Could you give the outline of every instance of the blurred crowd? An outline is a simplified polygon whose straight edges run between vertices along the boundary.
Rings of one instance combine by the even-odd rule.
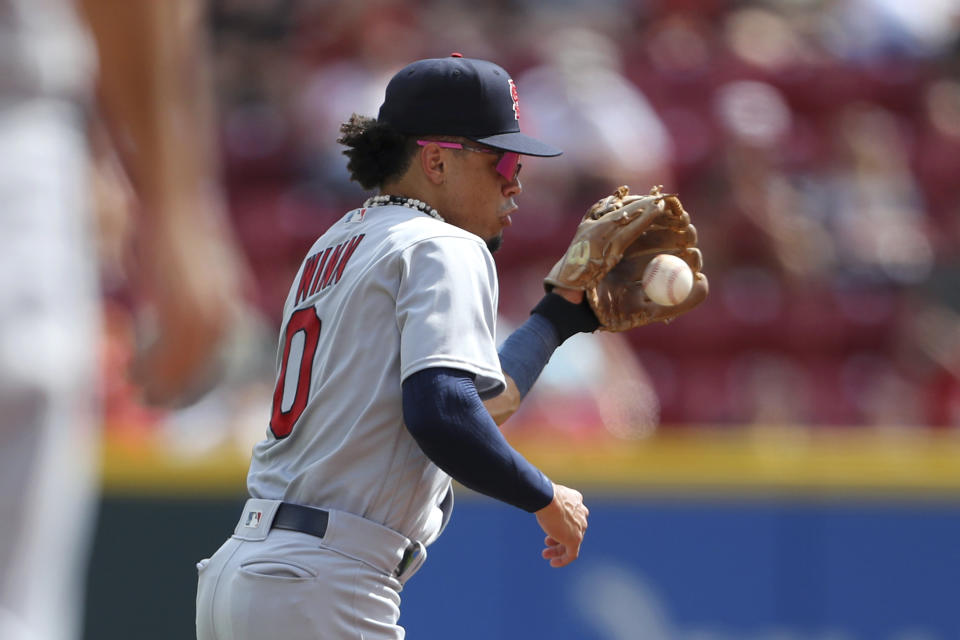
[[[445,0],[214,0],[209,15],[225,189],[229,214],[256,278],[247,319],[227,355],[229,396],[217,390],[166,419],[167,426],[248,422],[255,437],[263,435],[269,410],[277,322],[288,287],[307,249],[326,226],[369,195],[348,179],[336,131],[352,112],[375,117],[388,78],[410,60],[451,54],[490,59],[509,69],[519,88],[521,127],[566,151],[559,159],[530,159],[524,165],[521,207],[498,255],[504,325],[517,325],[541,295],[541,278],[565,248],[585,208],[622,183],[642,193],[657,183],[680,196],[698,229],[712,293],[701,307],[673,323],[585,342],[574,339],[557,354],[512,429],[562,429],[580,436],[603,431],[636,438],[660,428],[762,424],[944,428],[960,425],[960,3],[955,0],[770,0],[500,0],[483,3]],[[157,418],[116,388],[108,407],[116,425]]]

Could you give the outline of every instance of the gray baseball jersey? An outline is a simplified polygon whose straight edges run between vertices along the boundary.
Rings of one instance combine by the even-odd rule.
[[[495,264],[483,241],[475,235],[410,208],[395,205],[357,209],[347,214],[316,241],[301,267],[285,302],[277,363],[278,376],[268,437],[255,446],[248,478],[250,496],[348,511],[428,544],[440,533],[442,515],[438,506],[450,487],[450,478],[424,455],[403,424],[401,382],[412,373],[431,367],[452,367],[473,373],[481,397],[498,392],[505,384],[496,348],[495,330],[498,290]]]

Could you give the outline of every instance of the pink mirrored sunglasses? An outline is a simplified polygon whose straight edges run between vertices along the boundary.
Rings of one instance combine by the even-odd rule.
[[[496,169],[503,177],[512,182],[517,179],[522,166],[519,153],[499,150],[491,148],[467,145],[460,143],[441,141],[417,140],[418,146],[424,146],[428,144],[433,143],[443,148],[447,148],[465,150],[499,155],[500,157],[496,165]]]

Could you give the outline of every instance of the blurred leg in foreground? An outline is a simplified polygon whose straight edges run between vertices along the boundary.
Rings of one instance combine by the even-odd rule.
[[[0,239],[0,515],[0,638],[7,640],[57,640],[74,638],[81,618],[80,599],[94,501],[96,352],[98,345],[96,266],[87,192],[86,98],[93,69],[91,51],[68,5],[48,1],[0,0],[0,56],[4,61],[0,87],[0,199],[4,203]]]
[[[241,260],[225,224],[212,154],[210,106],[201,41],[202,3],[191,0],[151,3],[84,0],[75,8],[69,0],[0,0],[0,199],[3,203],[0,231],[0,640],[76,640],[80,635],[85,569],[97,494],[97,450],[101,418],[99,412],[100,300],[95,215],[105,202],[92,202],[96,193],[119,205],[130,221],[128,284],[133,300],[154,319],[153,341],[140,362],[143,388],[151,400],[169,402],[200,393],[212,383],[210,364],[240,302]],[[107,180],[115,192],[103,194],[102,168],[122,166],[130,198],[118,197],[116,175]]]

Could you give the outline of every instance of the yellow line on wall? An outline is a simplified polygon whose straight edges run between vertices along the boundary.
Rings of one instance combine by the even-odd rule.
[[[820,429],[805,427],[734,429],[727,427],[694,430],[670,428],[646,440],[571,441],[560,435],[509,435],[512,444],[555,481],[586,489],[619,493],[742,494],[771,492],[811,496],[878,495],[925,496],[960,500],[960,434],[919,428],[910,430],[844,429]],[[132,444],[107,438],[103,453],[103,487],[108,494],[243,495],[248,456],[246,447],[233,446],[202,455],[183,456],[144,442]]]
[[[927,430],[901,431],[880,431],[860,429],[820,430],[805,428],[675,431],[634,443],[608,442],[599,445],[573,448],[540,440],[527,444],[522,438],[514,438],[512,443],[558,482],[617,491],[746,492],[775,492],[808,495],[925,495],[960,499],[960,435],[938,434]]]
[[[134,442],[107,437],[103,443],[101,473],[103,491],[109,495],[166,495],[207,497],[216,496],[243,495],[245,491],[245,478],[249,458],[234,447],[226,447],[199,455],[167,450],[158,444],[145,441]]]

